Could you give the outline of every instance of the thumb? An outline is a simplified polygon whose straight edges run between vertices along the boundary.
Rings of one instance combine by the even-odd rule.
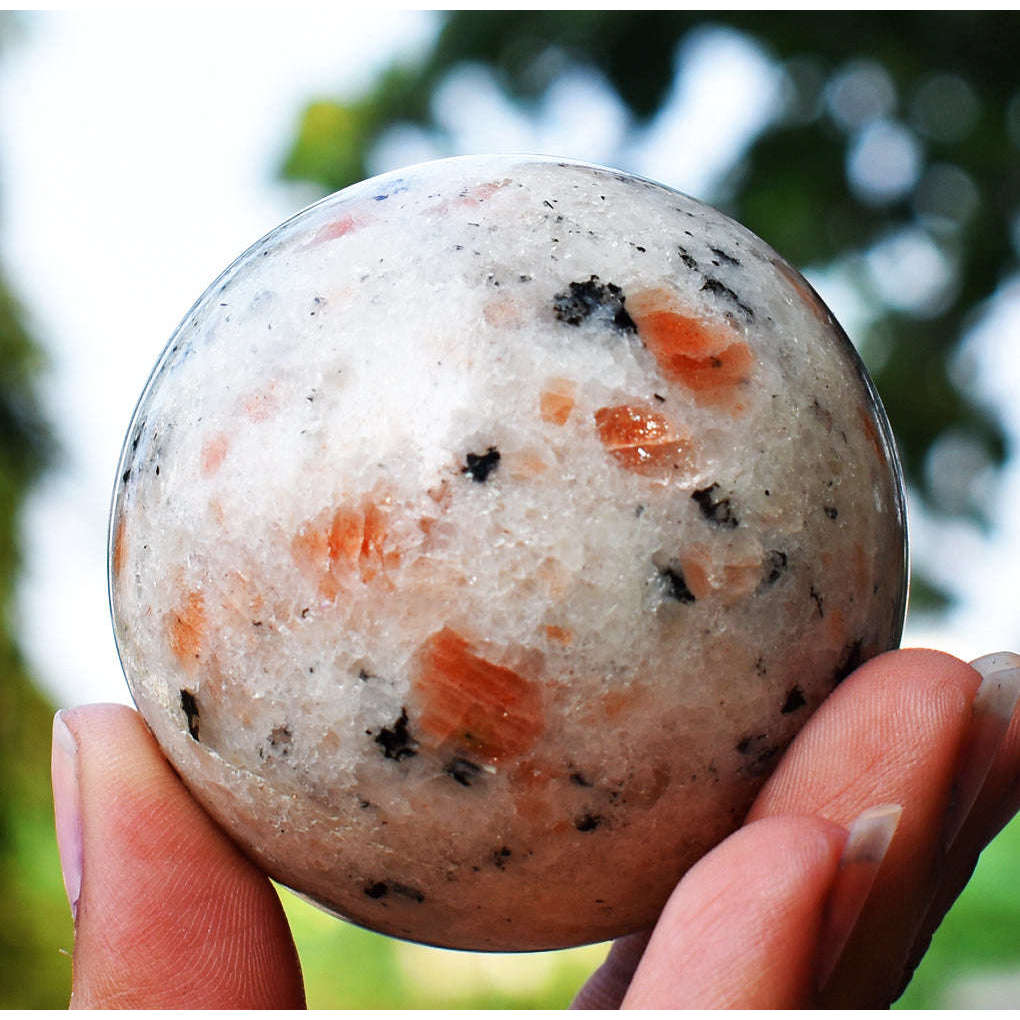
[[[57,831],[66,886],[75,919],[72,1006],[90,1008],[293,1008],[305,1005],[299,963],[282,908],[267,878],[243,857],[185,790],[135,711],[121,705],[93,705],[57,713],[54,723],[52,768]]]

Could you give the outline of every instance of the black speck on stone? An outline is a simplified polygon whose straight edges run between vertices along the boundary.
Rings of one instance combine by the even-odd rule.
[[[473,781],[481,771],[480,765],[457,755],[444,768],[444,772],[462,786],[471,786]]]
[[[695,597],[688,587],[683,574],[679,567],[668,567],[659,571],[666,585],[667,594],[681,603],[688,604],[695,602]]]
[[[816,418],[825,426],[827,430],[831,431],[833,427],[833,414],[823,406],[815,396],[812,401],[811,409]]]
[[[462,473],[471,475],[474,481],[481,483],[486,482],[490,474],[497,468],[501,458],[499,451],[494,447],[489,447],[484,454],[477,454],[469,452],[466,456],[466,467],[462,468]]]
[[[786,553],[779,550],[771,550],[768,554],[766,561],[766,574],[764,580],[765,584],[772,585],[785,573],[788,563],[788,557]]]
[[[713,483],[706,488],[693,491],[691,497],[698,505],[704,517],[717,526],[731,528],[736,528],[740,522],[732,510],[730,499],[726,498],[718,499],[715,494],[719,488],[718,483]]]
[[[834,506],[826,506],[823,508],[826,516],[831,520],[835,520],[838,516],[838,509]]]
[[[718,248],[713,247],[710,249],[721,261],[731,265],[738,266],[741,264],[739,259],[731,255],[725,251]]]
[[[383,727],[374,738],[374,742],[378,744],[382,750],[384,757],[397,761],[415,756],[417,743],[411,736],[408,730],[408,717],[406,707],[402,707],[401,714],[390,728]]]
[[[860,666],[863,660],[862,655],[863,639],[859,638],[850,643],[845,647],[839,663],[836,668],[833,675],[833,687],[837,686],[849,675]]]
[[[616,329],[622,332],[637,333],[637,326],[625,308],[625,297],[620,287],[612,283],[602,283],[594,273],[587,281],[570,282],[568,291],[554,295],[554,313],[557,319],[575,327],[593,316],[608,319]]]
[[[122,483],[126,484],[129,479],[131,475],[131,468],[127,468],[122,475],[121,479]]]
[[[798,686],[794,686],[788,693],[781,709],[781,714],[790,714],[798,710],[806,705],[806,700],[802,691]]]
[[[366,896],[373,899],[379,899],[387,895],[389,888],[388,884],[384,882],[376,882],[364,887],[363,891]]]
[[[289,755],[292,742],[292,734],[289,728],[284,724],[273,729],[270,734],[268,743],[273,752],[282,757]]]
[[[180,704],[187,721],[189,735],[198,742],[199,739],[199,710],[195,696],[193,693],[184,689],[180,689]]]
[[[685,247],[678,245],[677,248],[680,258],[684,266],[689,269],[696,270],[698,269],[698,261],[692,256],[691,256]]]
[[[774,745],[765,748],[746,766],[745,770],[749,775],[757,777],[764,776],[771,772],[783,749],[782,745]]]
[[[754,312],[749,306],[742,302],[737,294],[730,288],[714,277],[707,276],[701,288],[702,291],[706,291],[732,303],[751,321],[754,317]]]
[[[762,776],[770,772],[776,759],[783,750],[783,744],[770,744],[767,732],[743,737],[736,745],[737,752],[747,759],[740,769],[742,773],[754,777]]]
[[[570,779],[572,783],[578,786],[588,788],[592,787],[592,782],[587,779],[582,772],[574,772],[570,774]]]
[[[493,852],[492,856],[493,862],[498,869],[504,870],[508,859],[512,856],[512,851],[508,846],[503,846]]]
[[[587,813],[575,819],[574,825],[577,830],[583,832],[595,831],[601,825],[603,820],[601,816],[591,813]]]
[[[419,890],[411,886],[397,882],[391,882],[389,886],[392,892],[403,897],[418,903],[424,902],[425,898],[424,894]]]
[[[824,617],[824,601],[822,596],[813,585],[810,588],[809,595],[814,603],[819,617]]]

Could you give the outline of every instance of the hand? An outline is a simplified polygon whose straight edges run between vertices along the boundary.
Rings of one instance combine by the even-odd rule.
[[[986,678],[970,666],[938,652],[910,650],[885,654],[863,665],[827,699],[794,741],[754,803],[743,827],[703,858],[679,883],[651,935],[619,939],[607,960],[582,989],[574,1006],[741,1008],[886,1007],[902,993],[940,921],[969,879],[981,851],[1020,807],[1020,720],[1012,720],[1020,684],[1020,657],[1006,653],[976,661]]]
[[[821,707],[792,745],[757,799],[744,826],[694,866],[676,888],[653,932],[621,938],[574,1002],[581,1007],[727,1007],[884,1006],[899,996],[938,922],[968,880],[981,850],[1020,806],[1020,725],[1010,723],[1020,684],[1020,657],[1008,656],[976,664],[989,678],[950,656],[928,651],[900,651],[881,656],[858,669]],[[304,1005],[299,963],[282,909],[268,879],[242,856],[190,797],[132,709],[100,704],[59,713],[54,725],[54,787],[61,857],[76,923],[72,1005],[84,1007],[291,1008]]]

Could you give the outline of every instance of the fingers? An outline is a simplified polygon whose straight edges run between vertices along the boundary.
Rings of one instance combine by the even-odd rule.
[[[619,1008],[630,985],[635,971],[651,937],[651,930],[622,937],[614,942],[606,959],[584,984],[571,1004],[570,1009],[615,1009]]]
[[[767,817],[736,832],[693,867],[681,881],[664,910],[623,1001],[624,1008],[704,1009],[794,1009],[811,1000],[817,944],[821,933],[829,892],[836,880],[847,832],[816,817]]]
[[[977,661],[980,672],[949,656],[930,651],[910,650],[886,654],[858,669],[822,706],[790,748],[753,806],[745,828],[721,844],[686,875],[666,908],[624,997],[623,990],[635,965],[628,939],[620,943],[580,996],[576,1005],[732,1006],[886,1006],[900,994],[939,920],[966,882],[983,847],[1020,807],[1020,721],[1014,715],[1020,684],[1020,656],[1000,655]],[[850,830],[835,870],[817,841],[837,843]],[[795,829],[762,829],[763,822]],[[833,826],[811,834],[810,825]],[[777,973],[776,960],[788,964]]]
[[[945,877],[944,835],[954,828],[955,778],[987,774],[988,761],[975,763],[969,752],[987,755],[987,739],[972,739],[976,716],[972,706],[982,677],[965,663],[940,653],[910,649],[881,656],[858,669],[822,706],[792,745],[753,806],[750,821],[796,812],[809,814],[845,826],[866,806],[889,802],[903,806],[899,825],[869,895],[818,1002],[826,1006],[873,1007],[887,1006],[900,992],[909,974],[912,949],[922,933],[925,919]],[[961,830],[970,838],[975,823],[964,819]]]
[[[92,1008],[292,1008],[304,1006],[300,970],[283,911],[268,879],[246,860],[186,792],[134,710],[115,705],[94,705],[59,713],[54,722],[53,777],[58,836],[68,893],[76,919],[72,1006]]]

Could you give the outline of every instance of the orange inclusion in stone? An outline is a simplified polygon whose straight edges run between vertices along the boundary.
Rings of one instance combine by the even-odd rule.
[[[882,444],[882,440],[874,420],[863,408],[857,407],[857,415],[863,431],[871,447],[874,451],[878,459],[881,463],[885,463],[886,457]]]
[[[639,335],[656,360],[665,378],[689,388],[701,403],[719,404],[728,402],[734,394],[734,390],[748,380],[753,363],[751,348],[725,326],[710,324],[670,307],[671,297],[667,292],[655,290],[636,294],[628,302],[627,309],[638,328]]]
[[[187,595],[185,602],[180,608],[168,614],[169,643],[171,650],[182,665],[193,665],[195,660],[199,660],[206,624],[206,617],[203,598],[201,592],[193,591]]]
[[[210,477],[218,471],[224,460],[228,451],[229,441],[226,435],[220,432],[209,437],[203,444],[201,452],[201,472],[204,477]]]
[[[336,220],[321,227],[309,241],[308,246],[326,242],[340,238],[357,229],[362,224],[349,214],[345,214]]]
[[[275,389],[275,384],[271,382],[267,388],[252,393],[243,398],[241,408],[245,416],[254,423],[260,423],[270,420],[279,411],[279,401]]]
[[[316,518],[305,523],[291,541],[290,549],[292,558],[302,572],[317,581],[319,594],[326,599],[335,599],[343,586],[342,582],[357,573],[363,582],[371,581],[386,567],[399,563],[399,553],[386,547],[387,530],[385,514],[373,502],[366,502],[361,510],[347,505],[322,513]]]
[[[546,422],[560,426],[565,424],[575,404],[575,386],[571,381],[559,378],[549,380],[546,389],[540,394],[540,416]]]
[[[335,511],[329,530],[327,540],[327,548],[330,566],[346,563],[353,567],[357,564],[364,542],[364,516],[359,512],[342,506]]]
[[[615,719],[625,712],[630,713],[644,698],[644,692],[642,688],[626,687],[607,691],[600,700],[601,713],[608,719]]]
[[[369,503],[365,506],[362,544],[359,554],[359,561],[362,580],[369,581],[378,574],[389,560],[383,544],[387,534],[385,516],[374,503]]]
[[[569,629],[554,625],[546,625],[544,629],[546,634],[549,639],[564,645],[572,644],[574,633]]]
[[[501,180],[482,183],[467,190],[459,197],[460,203],[467,206],[475,206],[485,201],[497,192],[511,183],[510,179],[506,178]]]
[[[762,564],[760,556],[736,554],[729,560],[714,561],[710,552],[703,546],[694,546],[683,553],[680,558],[684,581],[691,594],[698,600],[716,596],[724,605],[730,605],[755,589],[762,579]]]
[[[661,475],[665,470],[689,464],[690,442],[679,435],[675,426],[668,418],[647,406],[630,404],[601,408],[595,414],[595,423],[602,443],[620,465],[627,470],[643,475]]]
[[[125,552],[125,541],[126,519],[122,511],[114,535],[112,547],[112,569],[115,577],[119,576],[123,567]]]
[[[532,747],[544,727],[540,691],[535,683],[510,669],[481,658],[460,634],[447,627],[431,635],[422,646],[414,688],[422,706],[418,724],[422,742],[434,748],[453,746],[487,763],[496,763],[520,754]]]

